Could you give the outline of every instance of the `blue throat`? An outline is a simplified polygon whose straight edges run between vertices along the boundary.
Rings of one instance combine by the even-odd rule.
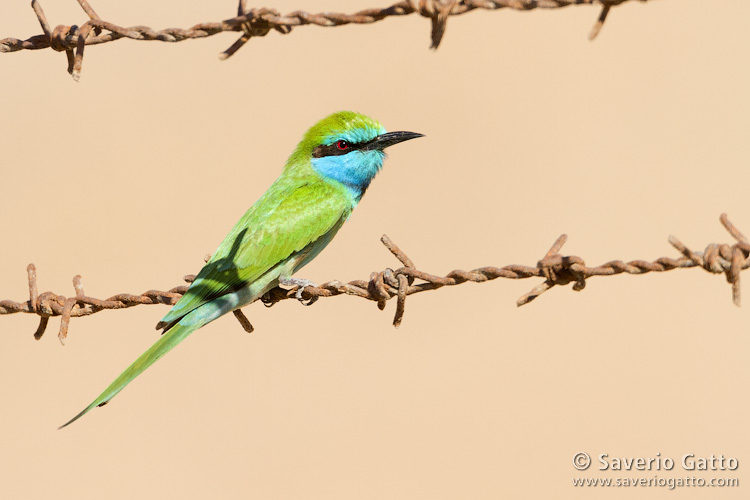
[[[357,203],[362,196],[372,180],[382,167],[385,153],[379,150],[371,150],[363,151],[355,150],[347,154],[315,158],[311,158],[313,169],[325,178],[337,181],[345,186],[351,192]]]

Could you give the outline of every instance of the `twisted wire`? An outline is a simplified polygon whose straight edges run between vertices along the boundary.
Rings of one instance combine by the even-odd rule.
[[[372,273],[369,280],[356,280],[345,283],[333,280],[321,285],[304,287],[298,297],[298,287],[287,289],[276,287],[260,299],[269,307],[283,300],[298,298],[304,305],[310,305],[320,298],[346,294],[376,302],[379,309],[383,310],[388,300],[396,297],[397,305],[393,323],[397,328],[401,323],[405,312],[406,296],[469,282],[483,283],[499,278],[511,279],[544,278],[543,282],[517,300],[517,306],[528,304],[553,287],[573,283],[572,289],[580,291],[585,288],[587,279],[597,276],[612,276],[624,273],[636,275],[697,267],[714,274],[724,274],[732,289],[732,299],[736,306],[740,306],[740,272],[750,267],[750,242],[729,220],[726,214],[722,214],[719,221],[736,241],[733,245],[709,243],[703,252],[692,251],[674,236],[669,237],[669,243],[682,254],[677,258],[662,257],[654,261],[636,260],[626,262],[615,260],[593,267],[586,266],[582,258],[575,256],[564,256],[559,253],[568,237],[562,234],[535,266],[509,265],[502,267],[483,267],[469,271],[455,270],[443,276],[435,275],[418,270],[411,258],[385,235],[381,238],[382,242],[401,263],[403,267]],[[34,335],[38,340],[42,337],[51,316],[62,316],[58,337],[64,344],[71,318],[90,315],[106,309],[120,309],[147,304],[175,304],[188,288],[185,284],[166,291],[150,290],[139,295],[119,294],[103,300],[85,296],[80,275],[73,277],[75,296],[67,297],[50,292],[38,293],[36,269],[32,263],[26,268],[29,287],[29,300],[25,302],[0,301],[0,314],[26,313],[39,315],[41,321]],[[239,309],[234,314],[245,331],[252,332],[253,326]],[[184,276],[185,282],[192,282],[195,275]]]
[[[89,19],[81,25],[59,25],[52,29],[38,0],[32,0],[31,4],[44,33],[24,40],[9,37],[0,40],[0,53],[51,48],[57,51],[66,51],[69,72],[77,81],[80,77],[85,46],[111,42],[124,38],[168,42],[172,43],[190,39],[204,38],[228,31],[243,33],[239,39],[220,55],[221,60],[230,57],[251,38],[265,36],[272,30],[287,35],[295,27],[309,25],[332,27],[350,24],[371,24],[390,17],[418,14],[431,20],[431,48],[436,49],[443,38],[449,18],[476,10],[496,10],[504,8],[527,11],[539,8],[560,8],[572,5],[601,5],[600,14],[589,35],[590,40],[597,36],[611,8],[631,0],[402,0],[388,7],[366,9],[353,14],[335,13],[310,13],[300,10],[284,15],[274,9],[264,8],[248,8],[245,0],[239,0],[236,17],[217,22],[199,23],[187,29],[173,28],[158,30],[145,26],[122,27],[102,19],[86,0],[77,0]]]

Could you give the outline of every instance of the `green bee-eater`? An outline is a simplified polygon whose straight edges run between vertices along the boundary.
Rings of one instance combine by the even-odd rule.
[[[163,331],[163,336],[131,365],[85,409],[61,427],[65,427],[91,410],[108,402],[131,381],[194,331],[225,314],[251,303],[279,284],[304,286],[313,284],[306,280],[291,278],[294,273],[317,256],[332,239],[356,207],[372,180],[382,167],[386,147],[421,136],[412,132],[386,132],[382,125],[369,117],[352,112],[345,111],[330,115],[310,128],[289,158],[280,176],[236,224],[197,276],[185,294],[156,326]]]

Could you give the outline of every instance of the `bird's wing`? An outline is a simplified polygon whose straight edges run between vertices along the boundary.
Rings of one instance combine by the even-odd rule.
[[[273,186],[246,213],[233,228],[207,264],[203,267],[186,293],[158,324],[157,328],[169,327],[191,311],[215,298],[243,287],[252,282],[274,267],[317,240],[326,237],[330,239],[328,232],[337,230],[349,216],[352,210],[351,203],[339,188],[324,181],[315,181],[293,187]]]
[[[107,403],[131,381],[194,331],[234,308],[240,301],[241,288],[257,280],[280,263],[293,263],[295,269],[314,256],[330,239],[351,213],[351,203],[341,191],[323,181],[305,183],[294,187],[273,186],[243,217],[232,230],[183,297],[163,319],[166,334],[136,360],[101,393],[90,405],[61,427],[65,427],[96,407]],[[266,284],[262,279],[255,285],[259,288],[250,293],[254,296],[261,294]]]

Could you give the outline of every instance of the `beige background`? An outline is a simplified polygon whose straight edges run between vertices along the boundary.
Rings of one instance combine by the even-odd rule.
[[[216,59],[236,35],[172,44],[125,41],[87,49],[80,84],[67,76],[65,55],[48,50],[0,56],[3,128],[0,137],[0,299],[25,300],[25,265],[36,263],[41,289],[72,295],[71,277],[82,273],[87,294],[98,297],[176,286],[184,274],[194,273],[248,206],[266,189],[307,127],[334,110],[351,109],[373,115],[390,130],[420,131],[428,137],[396,147],[359,208],[331,246],[300,275],[318,282],[367,278],[370,272],[397,265],[377,239],[387,232],[425,271],[439,273],[488,265],[535,264],[560,233],[570,234],[564,253],[580,255],[590,264],[677,255],[666,240],[673,233],[696,250],[730,238],[717,222],[722,211],[749,234],[749,4],[741,1],[664,0],[617,7],[595,43],[585,38],[599,11],[591,6],[532,12],[477,12],[451,19],[441,50],[429,51],[429,22],[414,15],[367,26],[297,28],[291,35],[255,39],[226,63]],[[158,337],[153,327],[167,307],[142,307],[73,320],[66,348],[56,342],[57,318],[42,341],[33,341],[37,320],[26,315],[0,316],[0,488],[3,498],[513,499],[517,498],[747,498],[750,451],[747,440],[750,334],[750,309],[733,307],[725,278],[691,270],[659,275],[592,279],[583,293],[559,288],[520,310],[514,302],[539,280],[469,284],[409,298],[403,327],[390,327],[395,301],[380,313],[373,303],[340,296],[306,309],[290,301],[268,310],[257,304],[245,309],[257,331],[246,335],[233,318],[223,318],[200,331],[139,378],[111,403],[61,432],[55,428],[77,412]],[[233,2],[95,1],[100,16],[121,25],[180,26],[232,17]],[[572,477],[656,477],[740,478],[739,489],[573,488]],[[678,463],[673,471],[576,472],[571,459],[579,451],[621,457],[671,457]],[[27,37],[41,32],[28,2],[1,2],[0,36]],[[281,10],[346,11],[388,4],[383,1],[276,1],[258,4]],[[679,459],[686,454],[735,456],[741,465],[735,472],[682,472]],[[42,3],[52,25],[84,22],[76,1]]]

